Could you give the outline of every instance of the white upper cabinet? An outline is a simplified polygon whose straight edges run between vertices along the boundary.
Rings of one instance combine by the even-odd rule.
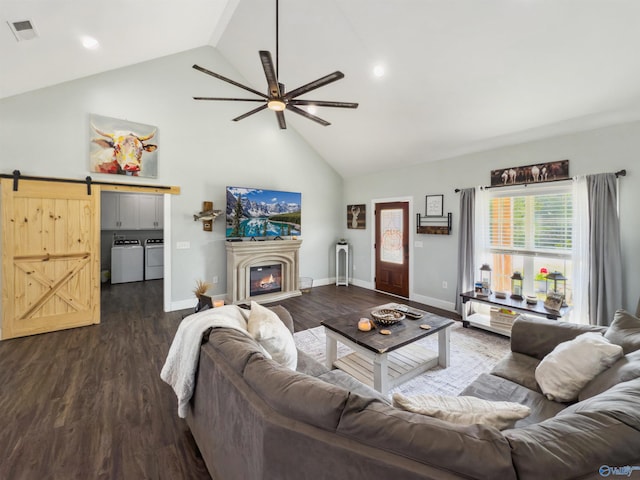
[[[139,226],[140,229],[163,229],[163,195],[139,195],[139,213],[140,211]]]
[[[110,192],[102,192],[101,199],[101,230],[150,230],[163,228],[163,196],[152,194],[141,194]]]

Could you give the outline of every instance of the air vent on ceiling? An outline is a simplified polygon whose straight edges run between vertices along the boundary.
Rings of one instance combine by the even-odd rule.
[[[9,26],[17,40],[17,41],[30,40],[37,37],[38,34],[31,20],[21,20],[19,21],[11,21],[7,22]]]

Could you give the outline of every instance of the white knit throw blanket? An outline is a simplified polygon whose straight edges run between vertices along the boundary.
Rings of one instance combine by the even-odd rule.
[[[247,320],[243,314],[242,309],[235,305],[228,305],[196,313],[184,318],[180,324],[171,345],[164,365],[160,375],[162,380],[169,384],[173,388],[178,400],[178,414],[179,418],[185,418],[188,410],[188,405],[194,390],[196,368],[198,364],[202,335],[210,327],[222,327],[231,328],[242,332],[249,336],[247,329]]]

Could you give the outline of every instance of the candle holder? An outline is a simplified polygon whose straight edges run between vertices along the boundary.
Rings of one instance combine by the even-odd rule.
[[[487,264],[483,264],[480,269],[481,273],[481,286],[482,284],[481,295],[484,296],[489,296],[491,293],[491,282],[492,272],[491,267]]]
[[[562,301],[562,307],[567,306],[566,301],[566,278],[561,272],[555,271],[550,273],[546,277],[546,291],[561,295],[563,300]]]
[[[511,298],[519,300],[523,300],[523,277],[520,272],[516,271],[511,277]]]

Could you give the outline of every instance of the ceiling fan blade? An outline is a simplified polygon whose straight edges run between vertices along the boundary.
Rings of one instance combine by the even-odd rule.
[[[263,102],[266,100],[264,99],[256,99],[234,98],[230,98],[210,97],[193,97],[194,100],[201,100],[222,101],[240,101],[259,102]]]
[[[308,112],[297,107],[293,105],[289,104],[286,109],[289,110],[293,112],[303,116],[320,124],[324,126],[332,125],[328,122],[327,121],[309,113]]]
[[[283,111],[276,111],[276,116],[281,130],[282,129],[286,129],[286,123],[284,113]]]
[[[357,103],[347,102],[325,101],[304,100],[300,99],[293,99],[289,101],[289,105],[308,105],[328,107],[351,108],[357,108],[359,104]]]
[[[270,94],[271,97],[280,98],[281,94],[274,66],[271,55],[269,51],[259,51],[259,53],[263,68],[267,81]]]
[[[267,108],[267,104],[264,104],[244,114],[232,119],[232,121],[238,121],[243,119]]]
[[[268,96],[249,87],[241,84],[235,81],[216,73],[194,64],[193,68],[214,77],[231,84],[243,89],[251,92],[263,98],[268,99]]]
[[[286,99],[291,99],[328,84],[338,80],[344,78],[344,73],[337,71],[332,73],[293,90],[285,94],[284,97]]]

